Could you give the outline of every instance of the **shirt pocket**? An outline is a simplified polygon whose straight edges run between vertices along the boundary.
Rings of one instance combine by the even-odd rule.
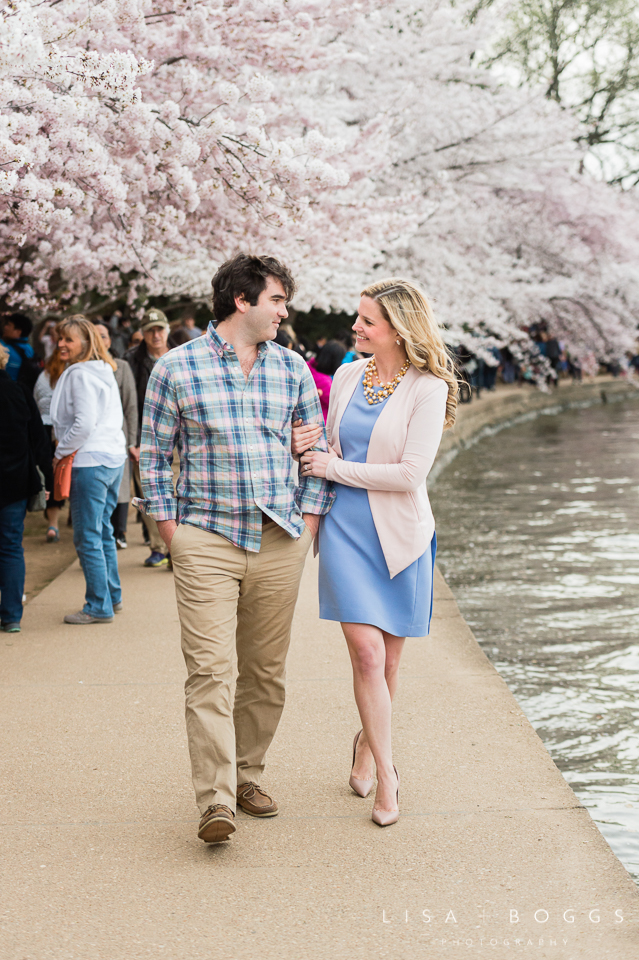
[[[289,396],[275,394],[271,391],[261,398],[257,414],[258,418],[269,430],[274,432],[279,436],[289,433],[292,421],[293,406]]]

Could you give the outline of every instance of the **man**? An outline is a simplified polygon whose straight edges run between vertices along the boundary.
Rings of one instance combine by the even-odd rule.
[[[307,550],[333,498],[329,483],[311,477],[298,480],[290,451],[292,420],[324,424],[311,373],[298,355],[272,343],[296,287],[288,270],[274,258],[239,255],[222,265],[212,280],[214,321],[203,336],[181,346],[157,362],[150,377],[142,430],[141,467],[146,513],[154,517],[171,553],[188,678],[186,684],[186,721],[196,799],[201,815],[198,837],[209,843],[224,841],[233,833],[236,802],[253,817],[272,817],[278,813],[277,803],[259,786],[266,752],[277,729],[284,702],[284,670],[294,609]],[[171,467],[175,442],[180,448],[180,474],[175,497]],[[238,674],[234,705],[231,698],[233,647],[237,648]],[[318,448],[327,449],[325,437]]]
[[[115,358],[116,368],[114,374],[121,400],[123,413],[123,430],[126,440],[129,460],[125,463],[116,506],[111,516],[111,520],[117,549],[122,550],[128,547],[126,536],[130,496],[131,476],[128,464],[139,461],[139,425],[141,418],[139,417],[136,384],[130,365],[122,358]],[[95,321],[95,328],[106,349],[112,355],[112,341],[109,327],[102,321]]]
[[[131,319],[128,317],[123,317],[121,311],[117,311],[109,320],[108,327],[110,331],[111,341],[111,354],[116,358],[120,359],[124,357],[129,347],[130,340],[133,330]]]
[[[151,308],[145,312],[139,328],[143,337],[142,343],[127,352],[124,357],[130,366],[136,383],[138,418],[138,430],[136,446],[130,449],[130,454],[136,486],[140,489],[140,442],[144,401],[149,377],[157,360],[166,354],[174,345],[169,336],[169,322],[164,312],[156,308]],[[149,537],[151,553],[144,562],[144,566],[153,567],[168,566],[168,551],[155,522],[151,517],[146,517],[145,522]]]
[[[9,358],[5,371],[14,382],[20,381],[31,393],[41,369],[29,340],[33,327],[32,321],[25,314],[15,313],[8,316],[4,321],[2,333],[2,342],[9,352]]]

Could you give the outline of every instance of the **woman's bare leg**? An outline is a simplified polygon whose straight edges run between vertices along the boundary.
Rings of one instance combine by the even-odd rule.
[[[60,507],[47,506],[45,510],[45,517],[49,525],[58,528],[59,517],[60,513]]]
[[[360,779],[371,779],[373,775],[372,763],[366,759],[372,755],[377,771],[378,784],[374,806],[380,810],[396,810],[397,780],[393,769],[391,735],[391,708],[392,698],[397,686],[397,673],[404,639],[386,635],[378,628],[366,624],[344,623],[342,627],[346,639],[353,668],[354,688],[355,697],[364,730],[366,749],[361,752],[358,746],[353,775]]]
[[[398,684],[399,667],[404,646],[405,638],[396,636],[382,631],[386,650],[385,677],[392,703]],[[364,779],[370,779],[374,774],[374,759],[366,738],[366,733],[362,732],[357,743],[357,747],[354,776],[358,776],[357,771],[362,769],[369,771]]]

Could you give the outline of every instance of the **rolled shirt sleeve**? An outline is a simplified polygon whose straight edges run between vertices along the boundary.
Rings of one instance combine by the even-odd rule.
[[[316,387],[308,366],[300,379],[299,394],[293,417],[293,421],[300,419],[306,424],[318,424],[322,426],[322,435],[313,448],[328,453],[328,445],[324,419]],[[321,515],[328,513],[332,505],[335,496],[330,481],[318,478],[300,476],[296,497],[296,502],[300,512]]]
[[[144,501],[138,505],[148,516],[157,521],[177,519],[178,501],[175,495],[173,482],[172,461],[179,430],[179,413],[175,388],[170,372],[161,359],[156,362],[148,382],[143,412],[140,454],[140,472]]]

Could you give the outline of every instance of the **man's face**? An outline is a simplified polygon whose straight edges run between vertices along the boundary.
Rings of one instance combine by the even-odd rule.
[[[277,334],[280,323],[289,317],[286,305],[286,295],[282,282],[269,276],[265,290],[261,293],[255,306],[248,305],[242,323],[250,339],[255,344],[274,339]]]
[[[6,339],[19,339],[22,335],[21,330],[15,327],[13,321],[7,320],[3,327],[3,337]]]
[[[157,325],[149,328],[143,331],[143,338],[148,348],[153,352],[157,352],[166,348],[168,339],[169,329],[162,325]]]

